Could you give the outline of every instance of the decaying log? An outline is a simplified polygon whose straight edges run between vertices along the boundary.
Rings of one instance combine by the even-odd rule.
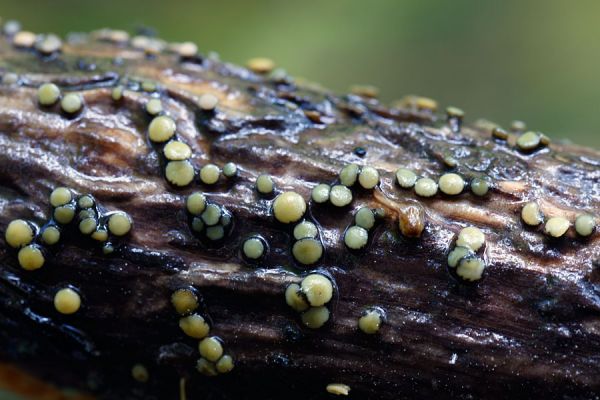
[[[350,397],[387,399],[410,398],[594,398],[600,390],[600,233],[579,237],[572,227],[563,238],[550,239],[541,227],[529,227],[519,219],[522,206],[536,200],[546,217],[564,216],[572,223],[580,213],[600,215],[600,152],[555,142],[526,153],[516,148],[517,133],[510,133],[507,141],[492,138],[489,123],[461,123],[460,116],[447,121],[436,112],[414,106],[390,108],[367,96],[337,94],[288,77],[263,74],[174,48],[171,52],[161,41],[128,38],[106,31],[101,34],[74,37],[57,51],[14,47],[11,36],[0,38],[0,65],[4,79],[0,91],[0,358],[60,387],[72,387],[105,399],[174,399],[184,387],[188,398],[326,398],[325,385],[339,382],[350,386]],[[74,227],[65,228],[59,245],[47,250],[45,266],[32,272],[19,267],[17,251],[6,244],[3,233],[11,220],[24,219],[41,226],[52,216],[48,195],[57,186],[70,187],[76,194],[91,194],[107,210],[123,210],[131,216],[134,227],[110,255]],[[271,174],[278,192],[295,191],[308,201],[315,184],[336,182],[339,170],[349,163],[374,166],[381,174],[381,183],[372,191],[353,187],[354,201],[347,208],[308,202],[307,216],[317,223],[326,253],[316,265],[302,268],[293,260],[291,229],[272,218],[273,196],[259,196],[253,185],[259,173]],[[160,148],[147,139],[150,117],[143,108],[150,97],[160,97],[165,112],[176,121],[178,137],[191,145],[193,165],[237,163],[238,176],[208,186],[197,181],[182,189],[166,182]],[[202,314],[211,320],[211,334],[222,338],[227,353],[234,357],[235,367],[230,373],[208,378],[197,371],[198,341],[183,334],[170,301],[173,290],[191,286],[202,296]],[[321,329],[308,329],[284,299],[285,288],[313,269],[330,275],[336,286],[329,320]],[[399,167],[411,168],[420,176],[436,178],[451,169],[468,180],[487,174],[493,187],[481,198],[467,191],[457,196],[421,197],[394,184],[394,172]],[[485,273],[476,284],[465,284],[450,272],[445,261],[459,231],[466,226],[477,226],[485,233]],[[204,192],[209,200],[227,208],[233,216],[233,227],[226,240],[212,245],[192,232],[185,208],[185,197],[195,191]],[[342,239],[360,206],[385,210],[385,215],[371,231],[366,249],[349,252]],[[55,82],[63,93],[76,92],[84,98],[84,108],[73,116],[60,111],[60,104],[44,108],[37,102],[37,88],[44,82]],[[257,265],[246,262],[240,254],[242,239],[255,232],[267,239],[270,253]],[[82,308],[73,315],[60,315],[52,305],[56,290],[71,284],[81,294]],[[370,305],[383,308],[387,316],[378,333],[368,336],[357,328],[357,319]],[[197,107],[201,94],[212,93],[220,100],[213,113]],[[147,383],[134,381],[130,370],[140,363],[150,372]],[[119,83],[125,86],[122,99],[115,101],[110,94]],[[139,87],[139,82],[152,82],[158,88],[151,93]]]

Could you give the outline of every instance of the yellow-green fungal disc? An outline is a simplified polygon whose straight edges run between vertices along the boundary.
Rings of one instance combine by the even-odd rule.
[[[327,303],[331,300],[333,293],[333,285],[330,279],[321,274],[315,273],[306,276],[302,281],[300,286],[303,294],[304,294],[309,304],[314,307],[321,306]]]
[[[448,259],[447,260],[448,264],[450,267],[455,268],[458,264],[460,260],[468,256],[470,256],[474,254],[472,250],[469,248],[460,246],[456,246],[448,255]]]
[[[267,174],[262,174],[257,177],[256,182],[256,188],[259,193],[264,194],[271,194],[274,190],[274,184],[273,180],[271,176]]]
[[[64,187],[60,187],[53,190],[50,196],[50,204],[54,207],[58,207],[64,205],[72,201],[72,195],[71,191],[67,188]]]
[[[521,150],[528,151],[532,150],[536,148],[540,145],[540,136],[537,132],[529,131],[520,136],[517,140],[516,144]]]
[[[149,92],[153,92],[157,90],[157,85],[156,83],[149,80],[143,80],[141,84],[141,89],[144,91]]]
[[[540,210],[539,205],[535,202],[529,202],[523,207],[521,212],[521,216],[523,220],[527,225],[536,226],[543,222],[543,216]]]
[[[494,127],[492,130],[492,136],[497,139],[502,140],[507,140],[509,136],[507,131],[499,127]]]
[[[406,189],[411,188],[414,186],[417,179],[417,176],[412,170],[404,168],[399,168],[395,174],[397,183],[401,187]]]
[[[265,247],[261,239],[253,237],[244,241],[242,248],[243,254],[248,258],[254,260],[261,258],[264,254],[265,250]]]
[[[236,164],[232,162],[227,162],[223,167],[223,175],[228,178],[231,178],[237,175],[237,166]]]
[[[191,223],[192,229],[192,230],[198,233],[204,232],[205,224],[202,219],[203,218],[195,217],[192,220],[192,225]]]
[[[290,307],[296,311],[301,312],[306,310],[309,308],[309,304],[307,303],[306,299],[301,290],[300,284],[292,283],[286,288],[285,295],[286,302]]]
[[[55,208],[53,216],[56,221],[61,224],[66,224],[70,223],[73,219],[75,215],[75,208],[70,205],[66,205]]]
[[[472,193],[476,195],[477,196],[485,196],[488,192],[490,188],[490,184],[489,182],[486,178],[482,177],[480,178],[475,178],[471,181],[470,186]]]
[[[366,166],[362,168],[358,177],[359,184],[366,189],[371,189],[375,187],[379,182],[380,178],[379,173],[374,167]]]
[[[448,195],[456,195],[460,194],[463,190],[465,185],[463,178],[459,175],[455,173],[446,173],[440,177],[438,185],[440,190],[444,193]]]
[[[119,85],[112,89],[111,96],[114,101],[118,101],[122,98],[124,90],[123,86]]]
[[[206,225],[211,226],[216,225],[219,221],[221,217],[222,213],[222,209],[215,204],[209,204],[201,215],[202,219]]]
[[[113,253],[114,251],[114,246],[110,243],[105,243],[102,248],[103,253],[107,255]]]
[[[131,230],[132,224],[131,219],[127,213],[119,211],[114,213],[109,217],[108,224],[108,228],[111,233],[116,236],[123,236],[127,234]]]
[[[301,316],[302,323],[306,326],[311,329],[317,329],[321,327],[329,320],[330,314],[329,310],[324,305],[319,307],[312,307],[308,310],[302,313]]]
[[[544,228],[545,233],[553,237],[557,238],[563,236],[567,231],[570,225],[569,221],[563,217],[552,217],[546,221]]]
[[[326,391],[331,394],[335,395],[339,395],[348,396],[351,389],[348,385],[340,383],[331,383],[326,386]]]
[[[199,215],[205,210],[206,206],[206,199],[203,194],[199,192],[195,192],[189,196],[186,201],[186,207],[188,212],[193,215]]]
[[[55,104],[59,99],[61,94],[60,90],[56,84],[50,83],[46,83],[41,85],[38,89],[38,101],[41,105],[45,106],[49,106]]]
[[[347,247],[353,250],[357,250],[362,248],[367,245],[368,239],[368,231],[360,226],[352,226],[346,230],[344,237],[344,242]]]
[[[132,378],[141,383],[146,383],[149,379],[149,373],[147,369],[144,365],[140,364],[135,364],[132,368],[131,372]]]
[[[306,211],[306,202],[297,192],[284,192],[276,197],[273,203],[273,210],[274,216],[279,222],[286,223],[291,223],[300,220]]]
[[[311,193],[312,200],[315,202],[320,204],[329,201],[330,191],[331,187],[329,185],[325,184],[318,184],[318,185],[314,187]]]
[[[64,96],[61,101],[61,106],[62,110],[68,113],[73,113],[77,112],[81,109],[83,105],[83,101],[82,97],[78,94],[74,93],[69,93]]]
[[[581,236],[590,236],[594,231],[596,227],[596,222],[593,216],[588,214],[583,214],[576,217],[575,223],[575,228],[577,233]]]
[[[371,209],[365,207],[361,207],[358,211],[355,216],[355,221],[356,225],[365,229],[370,230],[374,226],[375,222],[375,216]]]
[[[41,268],[44,264],[45,260],[44,256],[41,250],[38,246],[34,245],[28,245],[21,248],[18,253],[18,261],[20,266],[24,269],[29,271],[34,270]]]
[[[22,219],[18,219],[10,222],[6,230],[5,235],[6,242],[13,248],[18,248],[28,244],[32,242],[34,235],[33,229],[29,223]]]
[[[206,321],[203,317],[197,314],[193,314],[188,316],[180,318],[179,322],[179,326],[184,333],[188,336],[197,339],[202,339],[209,335],[210,327]]]
[[[186,143],[179,141],[174,140],[167,143],[163,149],[163,153],[166,159],[174,161],[178,161],[187,159],[191,157],[192,153],[191,148]]]
[[[206,376],[216,376],[218,373],[214,364],[204,358],[200,358],[197,362],[196,369],[202,374]]]
[[[383,317],[380,311],[376,309],[367,309],[364,313],[358,320],[358,326],[361,331],[367,334],[374,334],[378,332],[383,321]]]
[[[337,207],[342,207],[346,206],[351,203],[353,198],[352,193],[348,187],[341,185],[336,185],[331,188],[330,193],[330,203]]]
[[[148,114],[152,115],[156,115],[162,112],[163,109],[161,100],[154,97],[147,102],[145,107]]]
[[[97,229],[96,231],[92,233],[91,237],[95,240],[101,242],[108,240],[108,231],[104,229]]]
[[[477,252],[485,242],[485,236],[479,228],[475,227],[467,227],[462,229],[459,233],[456,243],[457,246],[460,246],[470,248],[472,251]]]
[[[214,336],[202,339],[199,344],[199,352],[201,356],[209,361],[216,362],[223,354],[223,348],[220,340]]]
[[[173,293],[171,297],[171,301],[177,313],[184,315],[188,314],[192,312],[198,308],[199,302],[197,295],[193,291],[189,289],[178,289]]]
[[[78,201],[78,206],[82,209],[88,209],[93,207],[94,205],[94,201],[92,197],[87,195],[80,197]]]
[[[205,111],[211,111],[215,109],[219,102],[218,98],[214,95],[210,93],[206,93],[206,94],[201,95],[198,101],[198,104],[201,109]]]
[[[206,228],[205,234],[207,238],[213,241],[215,241],[223,239],[225,235],[225,231],[223,226],[221,225],[217,225]]]
[[[359,173],[360,167],[356,164],[349,164],[343,168],[340,172],[339,176],[341,185],[349,187],[354,185],[357,179]]]
[[[194,169],[191,163],[187,160],[180,161],[169,161],[165,169],[165,174],[166,178],[169,182],[175,186],[181,187],[186,186],[190,184],[194,178]]]
[[[171,118],[167,116],[156,116],[151,122],[149,126],[148,131],[149,137],[151,141],[159,143],[164,142],[168,140],[175,134],[176,126],[175,121]]]
[[[216,368],[219,373],[227,373],[231,371],[234,367],[234,365],[233,358],[229,355],[224,355],[217,361],[216,366]]]
[[[415,186],[415,193],[422,197],[432,197],[437,193],[438,189],[438,185],[433,179],[427,178],[421,178],[416,181]]]
[[[449,118],[463,118],[465,113],[464,112],[463,110],[457,107],[451,106],[446,108],[446,113]]]
[[[483,260],[478,257],[467,257],[460,260],[456,269],[456,274],[463,279],[469,281],[475,281],[480,280],[484,271],[485,267]]]
[[[214,164],[207,164],[201,168],[200,173],[200,180],[205,184],[215,184],[218,180],[220,175],[220,171],[219,167]]]
[[[293,231],[293,235],[296,240],[299,240],[305,238],[316,238],[318,234],[318,230],[315,224],[309,221],[303,221],[295,226]]]
[[[94,210],[90,209],[85,209],[81,211],[80,211],[78,215],[80,220],[82,220],[88,218],[96,218],[96,214]]]
[[[53,226],[47,226],[43,231],[41,235],[41,238],[44,243],[48,245],[53,245],[59,242],[60,238],[60,231],[57,227]]]
[[[81,305],[81,299],[79,294],[74,290],[70,288],[63,288],[58,291],[55,295],[54,300],[54,305],[56,310],[62,314],[67,314],[65,315],[73,314],[79,310]]]
[[[292,253],[296,261],[304,265],[310,265],[316,263],[322,256],[323,252],[323,248],[322,244],[318,240],[310,238],[305,238],[298,241],[293,245],[292,249]]]
[[[88,235],[95,231],[97,227],[97,222],[95,218],[84,218],[79,224],[79,229],[82,234],[87,235]]]

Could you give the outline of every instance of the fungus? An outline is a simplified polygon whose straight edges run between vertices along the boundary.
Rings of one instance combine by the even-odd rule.
[[[56,103],[59,99],[61,95],[61,92],[57,85],[50,83],[43,83],[38,89],[37,95],[39,104],[43,106],[50,106]]]
[[[80,308],[81,304],[81,299],[79,294],[74,289],[70,288],[63,288],[56,293],[54,297],[54,304],[55,308],[59,313],[67,315],[73,314],[77,312]]]
[[[306,310],[309,308],[309,304],[307,303],[305,295],[302,293],[300,285],[296,283],[291,283],[293,284],[288,285],[285,292],[285,296],[286,302],[290,307],[296,311],[301,312]]]
[[[82,209],[88,209],[93,207],[95,203],[92,197],[88,195],[84,195],[86,196],[81,196],[78,201],[78,206]]]
[[[200,173],[200,180],[205,184],[210,185],[214,184],[218,181],[220,174],[220,170],[218,166],[214,164],[207,164],[201,168]]]
[[[219,99],[214,95],[210,93],[206,93],[206,94],[201,95],[198,101],[198,105],[202,110],[207,111],[213,111],[216,107],[218,105]]]
[[[543,215],[540,210],[539,205],[535,202],[530,202],[525,204],[521,211],[521,217],[527,225],[536,226],[543,222]]]
[[[304,325],[311,329],[317,329],[321,327],[328,321],[330,317],[330,313],[326,306],[321,306],[319,307],[312,307],[306,311],[301,314],[301,319]]]
[[[295,260],[301,264],[306,265],[310,265],[315,263],[322,257],[323,253],[323,247],[320,241],[312,238],[305,238],[296,242],[292,247],[292,253]]]
[[[318,234],[318,230],[315,224],[309,221],[303,221],[295,226],[293,231],[293,235],[296,240],[300,240],[304,238],[316,238]]]
[[[208,226],[212,226],[216,225],[219,221],[221,217],[222,213],[222,208],[215,204],[209,204],[201,215],[203,222]]]
[[[199,301],[198,297],[195,292],[191,289],[187,288],[182,288],[184,289],[179,289],[174,292],[171,297],[171,301],[177,313],[181,315],[185,315],[190,313],[197,309],[199,305]]]
[[[459,261],[466,257],[475,254],[470,248],[461,246],[456,246],[448,255],[447,262],[450,267],[454,268],[458,265]]]
[[[78,112],[82,109],[83,105],[83,99],[79,94],[75,93],[69,93],[64,96],[60,102],[61,108],[64,112],[71,114]]]
[[[229,355],[224,355],[217,361],[216,366],[216,368],[219,373],[227,373],[231,371],[234,367],[234,365],[233,358]]]
[[[383,310],[378,307],[372,307],[364,311],[362,315],[358,320],[358,326],[361,331],[365,333],[370,335],[374,334],[378,332],[385,318],[385,314]]]
[[[460,260],[456,269],[456,274],[461,278],[467,281],[475,282],[481,279],[485,266],[484,262],[481,258],[474,256],[468,256]]]
[[[596,222],[593,216],[588,214],[581,214],[576,217],[575,224],[575,229],[577,233],[581,236],[590,236],[594,231],[596,227]]]
[[[206,321],[203,317],[197,314],[192,314],[185,317],[180,318],[179,322],[179,326],[184,333],[188,336],[197,339],[202,339],[209,335],[210,327]]]
[[[257,57],[251,59],[247,61],[247,67],[251,70],[256,73],[262,74],[266,74],[272,71],[275,67],[275,63],[271,59],[262,57]]]
[[[223,354],[223,348],[221,342],[217,337],[213,336],[214,337],[207,337],[201,340],[198,347],[201,356],[209,361],[216,362]]]
[[[187,160],[182,160],[180,161],[169,161],[165,169],[165,176],[168,181],[175,186],[182,187],[189,185],[193,181],[195,173],[194,169],[191,163]]]
[[[223,226],[221,225],[217,225],[206,228],[205,234],[207,238],[213,241],[217,241],[223,239],[225,235],[225,231]]]
[[[124,89],[122,85],[117,85],[119,86],[114,87],[111,92],[111,96],[114,101],[120,101],[123,95]]]
[[[460,194],[463,190],[465,185],[463,178],[459,175],[455,173],[446,173],[440,177],[439,182],[439,189],[444,193],[448,195],[456,195]]]
[[[26,221],[21,219],[17,219],[10,222],[6,230],[5,235],[6,242],[13,248],[18,248],[29,244],[32,242],[34,235],[34,231],[31,225]]]
[[[151,141],[159,143],[165,142],[171,138],[175,134],[176,126],[175,122],[172,118],[163,115],[155,117],[150,123],[148,130],[149,137]]]
[[[355,216],[355,224],[358,226],[367,230],[369,230],[374,226],[375,222],[375,216],[372,210],[367,207],[361,207],[357,212]]]
[[[243,242],[242,249],[243,255],[247,258],[251,260],[257,260],[263,257],[265,253],[266,249],[264,242],[259,236],[254,236],[247,239]]]
[[[18,253],[18,261],[21,267],[26,270],[30,271],[38,269],[42,267],[45,263],[45,259],[40,247],[34,244],[31,244],[21,248]]]
[[[274,184],[273,180],[271,176],[267,174],[262,174],[257,177],[255,185],[258,192],[262,194],[267,195],[273,193],[274,189]]]
[[[485,242],[485,237],[483,233],[479,228],[471,226],[464,228],[459,232],[458,237],[456,241],[456,245],[468,248],[475,252],[477,252]]]
[[[41,236],[42,241],[46,244],[49,245],[53,245],[59,242],[60,238],[60,230],[55,226],[47,226],[47,227],[43,229]]]
[[[346,206],[351,203],[353,198],[352,193],[345,185],[334,185],[330,191],[330,203],[337,207],[342,207]]]
[[[519,149],[523,151],[531,151],[538,147],[540,143],[541,136],[537,132],[529,131],[519,136],[516,143]]]
[[[223,175],[228,178],[232,178],[236,176],[237,175],[237,171],[238,169],[236,164],[232,162],[227,162],[223,167]]]
[[[302,281],[300,285],[302,292],[305,296],[309,304],[313,307],[318,307],[327,303],[332,299],[333,291],[333,284],[329,278],[319,273],[313,273],[306,276]]]
[[[211,362],[203,358],[200,358],[197,362],[196,369],[202,374],[206,376],[215,376],[218,374],[215,365]]]
[[[130,217],[127,213],[120,211],[111,214],[108,220],[108,228],[111,233],[116,236],[123,236],[127,234],[130,230],[132,226],[132,222]]]
[[[491,185],[490,184],[488,176],[484,176],[482,177],[475,178],[471,181],[470,186],[472,193],[476,195],[481,197],[486,195],[487,194],[489,190]]]
[[[192,153],[191,148],[186,143],[176,140],[172,140],[167,143],[163,149],[163,153],[166,159],[173,161],[178,161],[187,159],[191,157]]]
[[[340,383],[331,383],[326,386],[326,391],[331,394],[338,395],[342,395],[347,396],[349,393],[351,389],[348,385]]]
[[[205,210],[206,206],[206,198],[203,194],[199,192],[195,192],[189,196],[186,201],[186,208],[189,213],[193,215],[199,215]]]
[[[507,132],[503,129],[499,127],[494,127],[492,130],[492,137],[493,137],[499,140],[503,140],[504,141],[508,139],[508,132]]]
[[[162,103],[160,99],[156,98],[152,98],[146,103],[145,108],[148,114],[153,115],[157,115],[163,111]]]
[[[341,169],[339,175],[340,183],[345,186],[349,187],[354,185],[358,177],[360,171],[360,167],[356,164],[350,164]]]
[[[282,223],[292,223],[300,220],[306,211],[306,202],[297,192],[284,192],[276,197],[273,203],[273,212],[275,219]]]
[[[415,193],[420,196],[425,197],[430,197],[434,196],[437,192],[438,188],[438,184],[432,179],[428,178],[421,178],[416,181],[415,186]]]
[[[375,168],[368,166],[363,167],[358,177],[359,184],[366,189],[372,189],[379,184],[380,177],[379,176],[379,172]]]
[[[60,187],[53,190],[50,196],[50,203],[53,207],[57,207],[62,206],[72,201],[72,193],[68,188]]]
[[[312,191],[311,196],[313,201],[320,204],[329,201],[331,188],[329,185],[325,184],[322,183],[315,186]]]
[[[554,238],[558,238],[564,235],[567,231],[570,225],[569,221],[563,217],[552,217],[547,220],[544,229],[545,233]]]
[[[75,215],[75,207],[69,204],[68,205],[60,206],[55,209],[53,214],[54,220],[61,224],[66,224],[70,223],[73,219]]]
[[[346,230],[344,237],[344,242],[347,247],[353,250],[357,250],[362,248],[367,245],[368,239],[368,234],[367,230],[359,226],[352,226]]]
[[[95,218],[84,218],[79,224],[79,229],[81,233],[85,235],[89,235],[96,230],[97,226],[97,222]]]
[[[144,365],[140,364],[135,364],[132,368],[131,372],[132,378],[141,383],[146,383],[149,379],[149,374],[147,369]]]
[[[404,168],[399,168],[395,174],[396,180],[399,186],[405,189],[413,188],[417,179],[417,175],[411,170]]]

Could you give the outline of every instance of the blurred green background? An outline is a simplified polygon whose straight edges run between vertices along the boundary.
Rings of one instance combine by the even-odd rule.
[[[212,1],[166,0],[159,1],[105,0],[52,1],[0,0],[0,16],[20,20],[25,28],[39,32],[87,31],[105,26],[132,30],[141,25],[154,27],[163,38],[170,41],[191,40],[197,42],[203,52],[217,51],[223,60],[241,63],[253,56],[268,56],[294,75],[308,78],[340,92],[357,83],[368,83],[380,87],[382,99],[389,101],[410,93],[436,98],[442,106],[453,105],[463,108],[471,119],[485,117],[506,126],[514,119],[525,120],[530,128],[600,149],[600,0],[495,1],[465,0],[416,1],[400,0],[337,0],[326,1],[226,0]]]

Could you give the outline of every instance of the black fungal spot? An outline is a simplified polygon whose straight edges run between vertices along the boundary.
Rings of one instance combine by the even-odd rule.
[[[365,156],[367,152],[365,148],[361,147],[355,147],[353,151],[353,153],[359,157],[363,157]]]

